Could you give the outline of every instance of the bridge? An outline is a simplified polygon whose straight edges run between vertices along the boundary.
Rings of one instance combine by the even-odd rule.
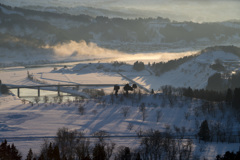
[[[60,96],[60,90],[61,92],[60,88],[63,87],[73,87],[88,86],[105,87],[115,87],[113,86],[117,84],[56,84],[50,85],[52,84],[48,84],[46,85],[34,85],[30,86],[20,85],[7,85],[8,89],[17,89],[17,96],[20,97],[20,89],[24,88],[37,89],[38,89],[38,97],[40,96],[40,92],[41,88],[47,88],[52,87],[56,88],[57,92],[58,92],[58,96]],[[118,85],[121,86],[125,86],[123,85]]]

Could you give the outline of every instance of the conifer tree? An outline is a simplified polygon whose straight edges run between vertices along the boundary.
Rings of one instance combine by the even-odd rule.
[[[59,147],[56,145],[53,150],[53,160],[60,160],[60,158]]]
[[[232,89],[231,91],[230,87],[227,91],[226,98],[226,102],[227,104],[231,104],[233,99]]]
[[[30,147],[28,154],[26,158],[26,160],[32,160],[33,158],[33,153],[31,148]]]
[[[210,130],[209,129],[207,120],[204,120],[201,124],[200,129],[198,133],[199,139],[205,141],[209,141],[210,137]]]
[[[5,140],[5,141],[1,143],[0,148],[0,160],[21,160],[22,156],[21,155],[17,149],[14,144],[10,145],[7,144],[7,140]]]
[[[105,160],[106,158],[106,153],[104,149],[104,146],[98,143],[99,144],[96,144],[93,150],[93,160]]]

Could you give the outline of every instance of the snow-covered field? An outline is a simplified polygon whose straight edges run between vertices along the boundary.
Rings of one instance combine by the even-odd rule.
[[[239,130],[239,124],[236,119],[237,118],[229,109],[219,110],[217,103],[214,108],[215,114],[213,115],[209,113],[206,114],[201,112],[200,107],[203,101],[195,99],[191,100],[187,98],[176,96],[173,104],[160,93],[156,95],[143,95],[139,98],[139,94],[132,95],[128,98],[121,95],[118,97],[107,95],[98,99],[86,99],[80,102],[71,102],[39,104],[22,104],[21,100],[15,96],[0,96],[0,136],[2,139],[7,138],[9,142],[13,142],[25,156],[30,147],[36,153],[38,153],[44,137],[54,137],[58,128],[65,127],[82,131],[87,135],[91,135],[95,132],[101,130],[107,131],[112,136],[129,136],[136,135],[136,131],[151,129],[159,130],[164,132],[169,125],[172,134],[175,132],[173,127],[185,128],[185,135],[193,136],[198,132],[199,124],[205,119],[209,120],[212,126],[219,121],[221,125],[226,127],[234,133]],[[153,75],[152,71],[148,68],[142,71],[138,72],[132,69],[132,65],[128,64],[114,65],[110,63],[80,63],[72,67],[61,67],[54,70],[53,67],[29,68],[30,69],[19,68],[4,70],[0,72],[0,76],[3,83],[10,85],[26,85],[53,84],[117,84],[136,83],[141,87],[148,90],[154,89],[155,91],[164,85],[171,85],[177,87],[184,87],[203,88],[206,86],[208,77],[216,72],[208,67],[218,59],[222,59],[222,63],[232,61],[238,62],[239,58],[231,53],[219,52],[206,52],[181,65],[177,69],[164,73],[158,77]],[[194,140],[194,150],[193,155],[203,158],[213,159],[218,154],[222,154],[228,151],[237,151],[239,148],[239,143],[203,143],[199,144],[197,140]],[[123,145],[133,148],[139,145],[141,139],[134,138],[113,138],[112,140],[119,146]],[[144,120],[139,106],[144,103],[146,107],[146,116]],[[107,94],[111,94],[114,88],[103,88]],[[33,75],[35,81],[27,79],[27,72]],[[80,114],[78,110],[79,105],[84,107],[84,113]],[[128,109],[128,113],[125,118],[123,112],[124,109]],[[157,113],[161,115],[157,123]],[[229,122],[233,125],[228,126]]]
[[[194,114],[194,110],[202,102],[198,100],[195,100],[191,102],[186,99],[177,98],[177,103],[171,105],[160,95],[155,96],[143,95],[140,101],[138,101],[138,94],[134,99],[123,97],[123,101],[119,95],[118,99],[114,97],[114,102],[112,102],[110,96],[106,96],[99,100],[86,100],[76,103],[48,104],[22,104],[20,99],[12,96],[1,96],[0,99],[1,108],[0,119],[0,135],[1,139],[8,138],[9,143],[13,142],[25,156],[30,147],[35,153],[39,152],[40,147],[43,142],[44,137],[55,137],[58,128],[66,127],[82,131],[87,135],[91,135],[96,131],[103,130],[107,132],[112,136],[131,136],[136,135],[136,132],[140,130],[144,131],[148,129],[154,129],[164,132],[169,125],[172,133],[174,133],[174,125],[180,128],[184,127],[186,130],[186,135],[193,135],[197,133],[199,127],[196,122],[200,123],[206,118],[214,123],[215,121],[219,121],[224,124],[225,120],[230,116],[230,112],[224,112],[225,119],[221,119],[223,113],[216,111],[218,116],[214,118],[207,114],[196,117]],[[201,157],[205,157],[212,159],[218,154],[224,154],[227,150],[234,151],[238,151],[239,143],[204,143],[198,144],[197,139],[194,143],[194,148],[193,155],[197,155]],[[138,147],[140,143],[140,139],[136,138],[114,138],[111,140],[119,146],[128,146],[132,148]],[[144,102],[146,106],[146,117],[144,121],[138,106]],[[78,108],[80,105],[84,107],[84,113],[80,115]],[[129,109],[127,116],[125,118],[122,111],[127,108]],[[158,123],[157,121],[157,112],[162,112]],[[235,127],[230,129],[238,128],[240,126],[233,120]],[[189,118],[185,117],[186,113],[189,113]]]

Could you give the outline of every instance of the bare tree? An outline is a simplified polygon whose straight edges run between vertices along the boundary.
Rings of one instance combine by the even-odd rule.
[[[111,157],[116,144],[112,142],[108,143],[106,143],[105,149],[106,155],[106,159],[109,160]]]
[[[34,96],[34,101],[38,104],[40,101],[40,97],[36,96],[35,98]]]
[[[184,116],[187,121],[190,115],[190,112],[186,112],[185,111]]]
[[[76,145],[76,137],[78,136],[78,132],[75,130],[72,131],[68,130],[69,129],[64,127],[59,129],[58,128],[57,137],[55,139],[56,144],[59,146],[59,149],[62,157],[67,157],[68,159],[72,159],[74,155],[74,149]]]
[[[180,128],[174,125],[174,130],[179,137],[181,131]]]
[[[92,110],[92,113],[95,115],[98,113],[97,110],[93,109],[95,110]]]
[[[89,158],[90,147],[90,143],[89,138],[88,140],[85,136],[84,138],[84,133],[82,132],[78,132],[78,134],[76,140],[76,144],[75,149],[76,155],[78,158],[79,159],[87,159],[88,156]]]
[[[140,101],[142,97],[142,93],[140,88],[138,91],[138,100]]]
[[[114,159],[117,160],[131,160],[132,159],[131,155],[132,157],[130,150],[130,148],[128,147],[123,146],[119,146],[117,150],[117,152]]]
[[[26,101],[26,99],[23,99],[21,100],[23,104],[26,104],[27,99]]]
[[[146,136],[141,139],[141,145],[143,148],[144,153],[146,157],[144,158],[151,159],[155,159],[153,160],[161,159],[161,157],[164,151],[165,141],[165,139],[161,132],[152,130],[149,130],[144,133]]]
[[[114,94],[112,92],[110,95],[110,99],[112,106],[114,102]]]
[[[44,103],[48,103],[49,99],[49,97],[48,96],[44,96],[43,99]]]
[[[131,131],[133,129],[134,125],[132,123],[128,123],[127,129]]]
[[[144,122],[147,116],[147,112],[146,108],[145,103],[142,103],[139,108],[140,111],[142,115],[142,119]]]
[[[58,96],[54,97],[53,98],[54,103],[57,103],[58,101]]]
[[[97,138],[98,138],[99,143],[104,144],[105,143],[104,139],[109,136],[109,133],[105,131],[101,130],[100,131],[94,132],[93,135],[94,136]]]
[[[140,127],[139,129],[135,131],[137,135],[139,138],[142,137],[143,133],[142,129]]]
[[[63,96],[58,96],[58,102],[60,105],[63,101]]]
[[[156,113],[156,121],[159,122],[162,116],[162,111],[161,110],[157,110]]]
[[[193,141],[189,139],[188,139],[184,141],[182,140],[177,140],[178,152],[179,160],[189,160],[192,154],[193,146]]]
[[[181,131],[180,138],[183,139],[185,135],[186,131],[186,128],[183,126],[181,129]]]
[[[83,105],[81,103],[78,108],[79,113],[82,115],[84,115],[85,111],[85,109]]]
[[[130,107],[122,107],[121,110],[121,112],[125,118],[126,118],[126,117],[128,114],[130,110]]]

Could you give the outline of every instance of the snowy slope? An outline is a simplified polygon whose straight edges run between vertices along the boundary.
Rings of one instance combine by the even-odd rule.
[[[232,53],[228,53],[220,51],[216,51],[214,52],[206,52],[185,63],[181,65],[176,69],[170,71],[163,74],[158,77],[152,75],[150,76],[131,76],[131,74],[127,75],[129,77],[135,81],[143,85],[147,88],[151,89],[152,88],[156,90],[160,88],[161,86],[166,85],[170,85],[176,87],[190,87],[198,89],[206,87],[208,78],[212,75],[218,71],[216,71],[210,68],[210,65],[215,63],[216,60],[221,60],[223,63],[231,61],[234,62],[240,62],[240,58]],[[238,66],[233,67],[229,68],[227,67],[230,71],[232,70],[239,69]]]
[[[168,125],[170,128],[170,132],[175,134],[174,127],[185,128],[185,135],[193,135],[197,133],[199,125],[203,120],[208,119],[211,125],[220,122],[222,127],[227,124],[227,120],[230,116],[232,126],[227,130],[234,130],[240,127],[239,125],[229,109],[222,113],[216,106],[215,110],[216,116],[213,117],[211,114],[202,113],[199,105],[203,102],[199,100],[193,100],[193,101],[179,97],[176,98],[174,103],[170,104],[166,98],[162,94],[153,96],[143,95],[139,101],[137,94],[135,98],[128,98],[119,96],[118,98],[113,97],[113,102],[111,96],[106,96],[101,99],[95,100],[85,100],[81,102],[55,104],[51,103],[43,104],[21,104],[21,102],[18,98],[10,96],[1,96],[0,99],[1,108],[0,119],[0,138],[8,138],[9,143],[14,142],[21,152],[26,154],[30,147],[35,153],[39,152],[39,148],[42,142],[43,137],[54,137],[58,128],[65,127],[82,131],[87,135],[91,135],[95,132],[101,130],[107,131],[112,136],[134,136],[138,130],[144,131],[150,129],[165,131]],[[194,143],[194,155],[198,155],[201,157],[214,158],[218,154],[222,154],[228,150],[238,150],[238,144],[230,144],[204,143],[204,150],[197,140]],[[137,147],[141,140],[137,138],[113,138],[112,141],[116,142],[117,146],[125,145],[133,148]],[[139,109],[139,105],[144,103],[146,107],[146,117],[143,121],[142,113]],[[78,106],[84,106],[84,113],[80,114],[78,111]],[[123,111],[124,107],[129,109],[127,116],[124,118]],[[157,123],[157,112],[161,113],[159,121]],[[31,139],[28,137],[39,137],[41,138]],[[197,117],[195,113],[197,111],[200,113]],[[13,137],[18,137],[18,140],[16,141]]]

